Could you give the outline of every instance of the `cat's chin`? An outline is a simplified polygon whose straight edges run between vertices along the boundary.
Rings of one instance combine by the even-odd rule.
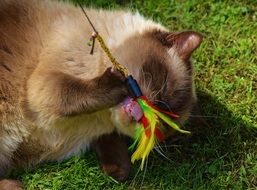
[[[115,126],[117,131],[125,135],[132,137],[134,136],[134,133],[136,125],[136,121],[129,115],[128,115],[122,107],[122,105],[119,105],[110,109],[111,113],[111,117],[112,121],[113,122]]]

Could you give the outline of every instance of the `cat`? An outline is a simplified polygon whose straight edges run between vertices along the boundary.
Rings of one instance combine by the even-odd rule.
[[[3,178],[13,169],[28,167],[47,161],[60,161],[90,148],[95,149],[101,162],[101,167],[104,172],[120,181],[127,180],[130,169],[130,160],[124,135],[133,138],[135,123],[122,109],[121,103],[129,94],[122,76],[115,70],[99,45],[96,43],[93,55],[89,54],[91,47],[87,44],[92,33],[92,29],[79,8],[68,3],[45,0],[0,0],[0,174],[2,178],[0,185],[3,189],[22,189],[20,182]],[[89,9],[85,8],[88,14],[98,31],[102,36],[116,59],[126,67],[138,82],[143,92],[151,102],[163,109],[170,110],[180,115],[177,122],[182,125],[188,118],[197,100],[193,79],[193,66],[190,61],[190,57],[193,51],[198,48],[202,40],[202,35],[193,31],[171,32],[161,25],[150,20],[143,18],[140,14],[127,11],[113,11]],[[166,136],[172,131],[167,129]]]

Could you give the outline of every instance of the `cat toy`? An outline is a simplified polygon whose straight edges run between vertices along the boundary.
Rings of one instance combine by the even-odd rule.
[[[140,168],[143,170],[144,164],[146,159],[151,151],[155,146],[157,144],[164,139],[163,128],[163,123],[165,123],[170,127],[177,131],[182,132],[180,133],[190,134],[190,131],[182,130],[172,119],[178,118],[179,116],[171,112],[165,111],[152,104],[142,92],[136,80],[129,73],[128,69],[119,63],[113,56],[109,49],[106,45],[103,39],[99,34],[83,8],[81,5],[79,5],[91,26],[94,31],[92,38],[92,48],[90,54],[93,54],[95,39],[98,41],[101,47],[108,57],[113,65],[113,67],[121,73],[125,78],[126,83],[129,91],[132,97],[133,97],[133,101],[137,102],[141,109],[142,114],[138,120],[138,125],[137,125],[134,137],[134,143],[130,147],[130,149],[136,149],[132,155],[131,162],[133,163],[137,160],[142,160]]]

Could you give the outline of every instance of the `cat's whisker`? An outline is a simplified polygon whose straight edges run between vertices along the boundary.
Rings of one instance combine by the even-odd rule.
[[[143,176],[140,187],[141,190],[141,188],[143,185],[143,184],[145,177],[148,164],[148,156],[145,161],[144,172],[143,171]]]
[[[175,90],[176,92],[179,91],[183,91],[190,90],[192,88],[190,87],[181,87],[183,88],[179,88]]]
[[[166,147],[167,144],[165,140],[164,142],[163,142],[160,144],[159,143],[159,147],[163,147],[162,148],[164,147],[166,152],[168,149]],[[160,145],[162,144],[164,144],[164,146]]]
[[[150,76],[150,79],[147,85],[146,84],[147,88],[146,89],[150,91],[152,89],[150,87],[152,83],[152,79],[153,79],[151,74],[150,73],[146,73]]]
[[[137,179],[139,172],[140,174],[141,168],[139,167],[136,173],[131,182],[131,186],[134,187],[136,186],[136,177]]]
[[[177,147],[181,147],[183,145],[161,145],[162,148]]]
[[[170,111],[172,111],[168,103],[164,101],[160,100],[158,100],[158,99],[153,101],[161,103],[166,106],[166,108]]]
[[[151,92],[148,98],[150,99],[154,99],[155,96],[154,95],[155,92],[153,90],[152,94]]]
[[[210,116],[200,115],[189,115],[189,117],[198,118],[222,118],[219,116],[214,116],[216,115],[211,116],[210,114]]]
[[[153,149],[161,156],[167,160],[171,162],[171,159],[170,159],[165,155],[163,150],[161,146],[159,145]]]
[[[162,92],[165,87],[167,83],[167,80],[165,80],[165,81],[161,87],[153,96],[154,97],[155,97]]]
[[[151,74],[149,72],[145,72],[142,68],[141,70],[143,78],[142,77],[143,82],[142,80],[143,84],[143,86],[145,86],[147,91],[151,91],[150,87],[152,83],[152,79],[153,79]],[[146,80],[146,76],[149,76],[150,79],[148,81]]]
[[[159,148],[163,153],[164,151],[160,145],[161,144],[157,144],[157,148]]]
[[[158,95],[165,89],[168,82],[167,75],[167,74],[166,72],[165,81],[164,80],[163,84],[160,89],[156,92],[157,93],[152,96],[155,97]],[[165,64],[165,58],[164,58],[160,61],[162,63],[160,64]]]

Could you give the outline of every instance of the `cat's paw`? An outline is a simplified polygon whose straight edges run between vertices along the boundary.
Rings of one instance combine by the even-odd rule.
[[[101,94],[104,94],[105,96],[105,103],[109,105],[107,106],[113,106],[121,102],[129,94],[127,89],[125,81],[125,77],[120,73],[116,70],[114,70],[110,67],[108,68],[107,68],[105,72],[99,77],[98,82],[98,88],[101,89]]]
[[[125,77],[121,72],[114,68],[107,68],[107,70],[110,70],[111,74],[116,78],[124,82],[125,81]]]
[[[130,167],[123,167],[116,164],[103,164],[102,166],[102,170],[105,171],[103,172],[110,176],[116,180],[121,182],[127,180],[129,176],[130,171]]]
[[[108,67],[99,79],[99,83],[100,81],[101,83],[106,85],[110,87],[112,86],[113,87],[124,85],[125,79],[125,77],[118,71],[117,70],[110,67],[109,68]]]
[[[20,181],[16,180],[13,180],[4,179],[0,180],[0,190],[20,190],[24,189],[22,187],[22,183]]]

